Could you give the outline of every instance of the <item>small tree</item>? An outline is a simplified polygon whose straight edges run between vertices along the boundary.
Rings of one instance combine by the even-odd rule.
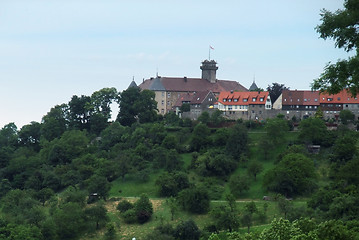
[[[342,110],[339,114],[339,116],[341,120],[341,122],[345,125],[347,125],[349,122],[354,121],[355,115],[349,110]]]
[[[241,176],[237,175],[237,176],[232,177],[229,183],[229,187],[232,194],[236,197],[240,197],[243,192],[249,190],[250,184],[248,178],[248,177]]]
[[[256,178],[257,174],[258,174],[263,171],[263,165],[256,161],[251,161],[248,166],[247,170],[248,174],[254,177],[254,178],[256,182]]]
[[[170,210],[171,216],[171,221],[175,220],[174,219],[174,216],[175,214],[178,210],[178,204],[175,198],[173,197],[171,197],[166,200],[166,204],[167,204]]]
[[[189,220],[184,222],[183,222],[178,225],[175,230],[175,238],[181,240],[199,240],[200,236],[201,233],[196,224],[193,220]]]
[[[151,202],[146,194],[142,194],[140,197],[140,199],[136,201],[136,202],[134,205],[134,209],[136,213],[138,222],[142,224],[148,221],[151,217],[153,213],[153,207]]]

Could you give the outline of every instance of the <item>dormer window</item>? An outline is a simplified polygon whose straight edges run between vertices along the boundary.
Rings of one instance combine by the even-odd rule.
[[[252,98],[252,102],[256,102],[256,98],[254,98],[256,97]]]
[[[245,98],[244,97],[243,102],[247,102],[248,100],[249,99]]]
[[[223,102],[226,102],[228,100],[225,98],[224,97]]]
[[[234,102],[238,102],[238,99],[234,99]]]
[[[228,102],[231,102],[232,100],[233,99],[228,99]]]
[[[332,98],[327,98],[327,101],[332,101],[334,99]]]
[[[264,100],[264,98],[260,98],[260,102],[263,102]]]

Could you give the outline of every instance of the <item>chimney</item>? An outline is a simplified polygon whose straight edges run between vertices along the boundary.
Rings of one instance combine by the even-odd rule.
[[[184,82],[187,82],[187,78],[188,77],[184,76]]]

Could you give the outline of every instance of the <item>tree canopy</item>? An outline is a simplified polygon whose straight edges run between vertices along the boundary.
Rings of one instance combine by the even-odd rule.
[[[335,42],[335,47],[343,49],[347,52],[353,52],[354,55],[345,60],[338,60],[335,64],[328,63],[324,69],[324,71],[318,79],[314,80],[312,87],[319,90],[328,92],[332,94],[338,93],[344,89],[348,89],[352,95],[357,95],[359,90],[359,54],[358,50],[359,40],[359,34],[358,30],[359,26],[359,5],[357,0],[344,0],[344,8],[333,12],[323,9],[320,15],[322,23],[316,27],[317,32],[319,33],[321,38],[325,39],[333,39]]]

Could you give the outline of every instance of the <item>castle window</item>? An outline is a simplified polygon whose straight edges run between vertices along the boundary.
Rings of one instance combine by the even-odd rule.
[[[171,93],[169,91],[167,94],[167,97],[171,97]]]
[[[164,105],[164,100],[162,100],[161,103],[161,105]]]

